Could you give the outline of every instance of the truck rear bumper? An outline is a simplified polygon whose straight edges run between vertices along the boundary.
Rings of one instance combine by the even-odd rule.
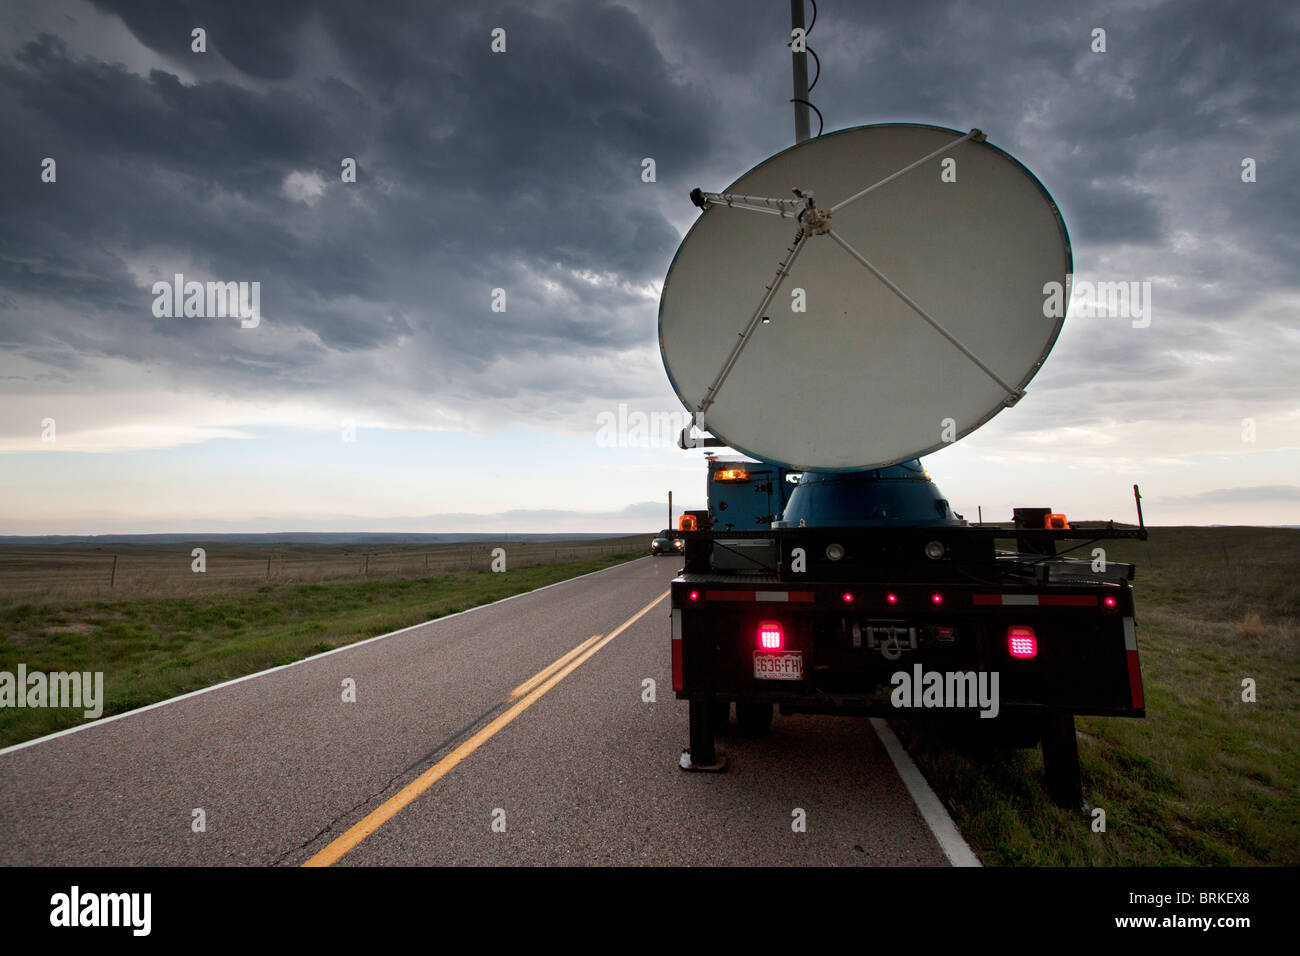
[[[815,584],[778,590],[765,581],[748,587],[700,588],[680,579],[673,584],[672,636],[673,688],[680,700],[770,702],[789,712],[949,718],[1078,714],[1138,717],[1145,716],[1131,592],[1126,584],[1010,590],[944,585],[941,590],[883,584]],[[760,678],[757,658],[767,653],[797,657],[799,665],[780,679]],[[782,631],[780,648],[763,649],[759,629],[774,624]],[[1032,654],[1011,637],[1032,634]]]
[[[961,709],[950,707],[896,706],[889,696],[841,695],[829,699],[819,695],[803,695],[760,690],[756,691],[715,691],[675,692],[676,699],[701,701],[771,703],[785,714],[814,714],[856,716],[901,717],[912,719],[981,719],[978,706]],[[1111,708],[1082,705],[1067,705],[1055,706],[1038,702],[1002,700],[998,704],[998,717],[1032,719],[1058,714],[1128,717],[1145,717],[1145,709],[1129,707]]]

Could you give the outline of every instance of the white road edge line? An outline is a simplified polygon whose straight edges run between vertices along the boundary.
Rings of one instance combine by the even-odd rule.
[[[491,602],[349,644],[296,661],[240,677],[118,714],[103,718],[0,749],[1,756],[67,735],[91,729],[115,721],[259,677],[388,638],[413,630],[539,592],[642,560],[645,556],[547,585]]]
[[[951,864],[960,867],[982,867],[981,863],[964,839],[945,808],[920,771],[884,719],[871,717],[871,723],[923,818]]]

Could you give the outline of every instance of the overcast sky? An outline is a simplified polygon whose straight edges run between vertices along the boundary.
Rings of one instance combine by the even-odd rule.
[[[0,533],[340,530],[407,531],[639,531],[661,526],[669,488],[680,506],[703,506],[702,454],[668,447],[606,447],[599,417],[682,411],[664,375],[656,338],[657,297],[675,249],[696,215],[690,188],[720,189],[792,140],[788,4],[781,0],[610,3],[8,2],[0,10]],[[1113,316],[1072,317],[1025,398],[980,431],[925,460],[957,511],[1005,519],[1014,505],[1044,505],[1081,517],[1132,518],[1131,484],[1140,482],[1152,524],[1300,524],[1300,119],[1300,6],[1292,2],[824,2],[809,38],[823,69],[812,96],[829,130],[899,120],[981,130],[1037,174],[1059,204],[1072,238],[1076,280],[1150,282],[1150,326]],[[185,280],[260,283],[260,321],[155,315],[154,282]],[[206,53],[192,50],[194,28],[205,30]],[[356,160],[356,182],[343,182],[344,159]],[[643,159],[654,158],[655,182],[642,181]],[[493,311],[493,289],[505,289],[505,311]]]

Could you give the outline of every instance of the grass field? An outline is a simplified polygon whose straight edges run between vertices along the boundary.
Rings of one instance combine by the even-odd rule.
[[[0,671],[15,673],[20,662],[31,672],[102,671],[104,675],[104,717],[410,625],[449,614],[647,554],[650,535],[553,543],[505,542],[506,573],[490,571],[492,544],[393,549],[371,556],[367,575],[364,556],[319,546],[277,550],[212,546],[207,549],[207,573],[193,573],[189,547],[138,549],[121,546],[117,582],[109,588],[102,556],[59,547],[0,550]],[[0,707],[0,747],[85,722],[81,709]],[[269,553],[273,571],[265,573]]]
[[[102,598],[183,596],[220,591],[242,592],[252,585],[264,583],[319,583],[396,576],[410,577],[464,570],[490,570],[494,548],[505,548],[508,570],[539,564],[556,564],[648,548],[649,535],[566,541],[520,541],[414,545],[340,546],[308,544],[269,545],[201,542],[205,571],[196,573],[192,544],[171,545],[123,543],[95,546],[80,544],[0,544],[0,598],[27,599],[44,603]]]
[[[1148,542],[1106,542],[1109,560],[1135,562],[1138,634],[1147,709],[1146,719],[1077,718],[1085,800],[1106,812],[1106,832],[1092,832],[1090,817],[1057,808],[1044,798],[1041,751],[995,751],[900,725],[910,750],[969,842],[987,865],[1298,865],[1300,854],[1300,530],[1254,528],[1153,528]],[[1242,702],[1243,678],[1257,681],[1257,703]]]

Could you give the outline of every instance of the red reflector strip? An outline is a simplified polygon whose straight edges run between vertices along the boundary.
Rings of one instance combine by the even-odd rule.
[[[1123,623],[1126,653],[1128,664],[1132,706],[1136,708],[1144,708],[1144,695],[1141,677],[1134,619],[1130,617],[1124,617]]]
[[[973,605],[1024,606],[1097,606],[1099,598],[1095,595],[1004,594],[975,594],[973,598]]]
[[[1132,702],[1134,708],[1144,708],[1144,698],[1140,670],[1139,656],[1136,650],[1127,651]]]
[[[672,620],[672,683],[674,692],[684,690],[682,629],[681,618],[681,613],[680,609],[674,609],[671,616]]]
[[[705,591],[705,599],[712,601],[744,601],[767,602],[799,602],[810,603],[815,600],[815,592],[759,591],[739,590]]]
[[[756,591],[754,599],[759,602],[812,602],[815,596],[813,592],[760,591]]]

